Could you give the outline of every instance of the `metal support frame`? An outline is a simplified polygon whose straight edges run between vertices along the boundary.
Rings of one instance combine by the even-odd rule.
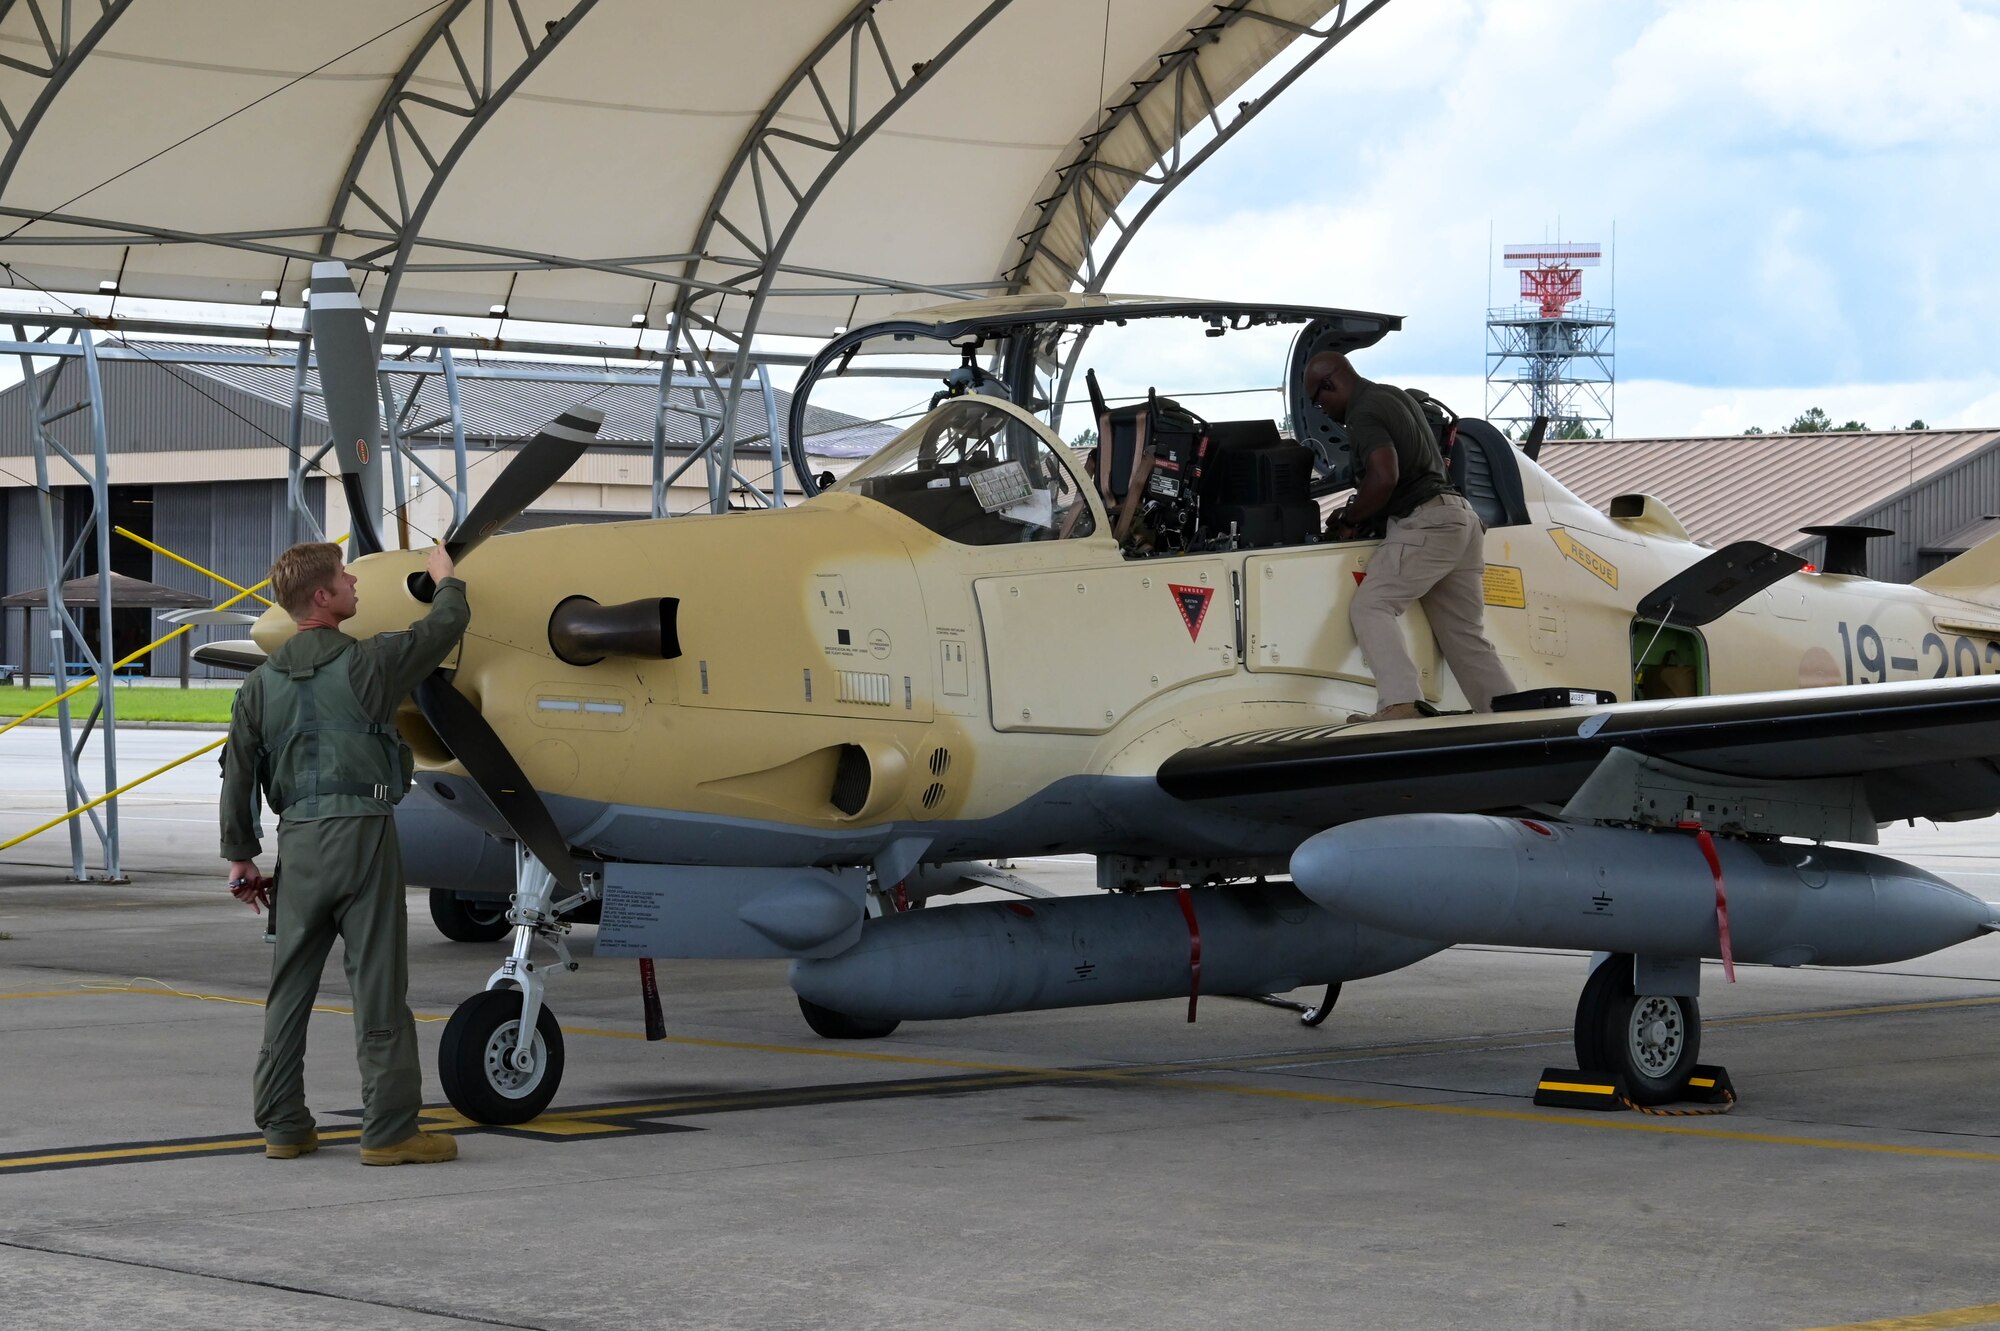
[[[783,507],[783,427],[768,366],[761,358],[751,361],[746,372],[756,381],[765,414],[764,434],[745,439],[731,431],[723,447],[722,421],[736,383],[718,378],[707,359],[688,350],[662,366],[658,392],[652,453],[652,517],[674,516],[667,507],[669,487],[698,461],[704,464],[709,493],[708,511],[727,511],[730,495],[740,488],[765,507]],[[692,452],[670,474],[666,469],[666,422],[672,412],[680,412],[701,421],[700,438]],[[768,494],[734,467],[734,445],[764,439],[771,443],[773,463]],[[672,399],[673,387],[687,388],[690,402],[677,406]],[[684,373],[674,374],[676,364],[685,367]]]
[[[351,201],[357,200],[388,228],[384,243],[358,257],[365,266],[389,257],[376,307],[385,325],[428,214],[463,154],[492,117],[596,4],[596,0],[576,0],[556,8],[538,38],[517,0],[452,0],[405,60],[377,108],[349,166],[331,212],[321,248],[322,257],[333,258],[338,229]],[[425,60],[441,44],[450,53],[464,99],[454,100],[412,90],[410,84]],[[359,182],[378,141],[387,154],[395,198],[378,202]],[[467,60],[477,57],[477,73]]]
[[[132,0],[96,0],[90,5],[77,0],[55,0],[58,20],[52,29],[47,12],[48,0],[0,0],[0,37],[20,36],[24,42],[38,41],[48,62],[45,67],[11,55],[0,54],[0,64],[43,80],[41,88],[25,113],[0,106],[0,129],[8,146],[0,158],[0,197],[5,192],[21,156],[39,124],[68,81],[104,35],[129,8]],[[77,26],[79,8],[89,15],[89,22],[79,33]],[[18,30],[32,24],[32,40]]]
[[[40,389],[31,397],[31,433],[47,589],[47,632],[51,678],[60,690],[67,682],[66,664],[74,657],[88,663],[97,677],[98,701],[77,736],[66,700],[57,706],[66,810],[75,811],[92,802],[81,772],[82,753],[101,716],[104,790],[117,791],[116,706],[110,572],[110,520],[108,438],[104,420],[102,382],[89,330],[70,332],[71,355],[61,357],[45,376],[35,374],[36,350],[53,330],[31,341],[24,325],[15,324],[16,341],[26,382]],[[59,457],[89,485],[93,508],[84,529],[65,553],[49,466],[51,453]],[[82,565],[86,540],[93,543],[97,567],[98,634],[95,648],[62,599],[62,586]],[[113,796],[88,814],[102,854],[101,882],[122,882],[117,798]],[[80,410],[90,412],[92,465],[87,465],[49,433],[54,422]],[[50,406],[73,358],[82,364],[85,398],[78,405],[54,409]],[[71,881],[89,881],[79,819],[69,819]]]
[[[1083,136],[1072,159],[1058,169],[1056,190],[1036,203],[1037,223],[1021,236],[1022,255],[1007,274],[1012,292],[1026,288],[1037,259],[1052,261],[1082,290],[1097,292],[1131,236],[1174,189],[1314,64],[1390,1],[1372,0],[1356,5],[1340,0],[1330,26],[1318,30],[1254,9],[1254,0],[1231,0],[1213,5],[1216,12],[1205,24],[1189,29],[1186,42],[1158,58],[1158,67],[1146,78],[1133,83],[1129,95],[1106,111],[1097,127]],[[1228,28],[1245,21],[1261,22],[1315,41],[1315,46],[1263,96],[1239,103],[1235,117],[1226,123],[1202,71],[1201,55]],[[1087,243],[1075,262],[1052,252],[1047,239],[1049,224],[1065,210],[1072,211],[1082,236],[1095,239],[1107,225],[1119,234],[1111,253],[1100,263]],[[1156,158],[1150,170],[1139,172],[1101,160],[1104,143],[1128,123],[1135,126]],[[1127,194],[1143,185],[1155,187],[1130,218],[1118,211]],[[1205,127],[1214,133],[1191,152],[1192,137]],[[1200,107],[1200,115],[1190,122],[1186,113],[1190,104]],[[1148,111],[1163,103],[1165,124]]]
[[[735,351],[715,421],[706,423],[699,451],[709,465],[712,510],[725,510],[734,465],[735,421],[742,389],[754,363],[753,342],[765,303],[773,296],[786,252],[817,199],[855,152],[1009,4],[1009,0],[991,0],[937,51],[892,53],[877,16],[878,0],[863,0],[815,46],[768,102],[738,148],[702,219],[668,326],[667,357],[671,361],[696,328],[734,341]],[[704,291],[698,282],[720,233],[743,248],[750,262]],[[731,334],[719,321],[721,303],[735,295],[748,299],[740,333]],[[656,510],[664,485],[656,472]],[[790,126],[812,124],[811,133]],[[844,106],[835,103],[844,88]]]
[[[1028,288],[1038,262],[1053,263],[1070,287],[1099,293],[1134,235],[1178,186],[1306,72],[1390,0],[1339,1],[1330,24],[1318,29],[1253,9],[1254,0],[1215,4],[1215,13],[1205,24],[1189,29],[1187,42],[1160,57],[1153,74],[1132,84],[1129,95],[1105,111],[1099,125],[1080,139],[1076,155],[1057,170],[1057,188],[1036,204],[1037,222],[1020,237],[1022,255],[1007,273],[1010,294]],[[1235,116],[1226,122],[1201,68],[1201,55],[1228,27],[1247,21],[1270,25],[1315,42],[1301,60],[1258,98],[1237,102]],[[1138,172],[1103,161],[1100,154],[1113,133],[1128,123],[1135,125],[1156,159],[1148,171]],[[1090,330],[1077,335],[1050,395],[1050,425],[1059,430],[1062,408]],[[1054,252],[1048,241],[1049,225],[1067,209],[1086,241],[1075,261]],[[1117,237],[1100,258],[1094,243],[1108,227]],[[1165,125],[1149,112],[1157,105],[1165,105]],[[1141,188],[1149,191],[1128,211],[1132,194]],[[1190,122],[1186,113],[1191,103],[1202,112]],[[1041,284],[1060,289],[1052,276]]]
[[[1615,412],[1615,319],[1612,309],[1575,304],[1559,316],[1544,317],[1532,306],[1494,308],[1488,311],[1487,386],[1486,419],[1517,437],[1539,416],[1549,420],[1549,439],[1611,433]]]

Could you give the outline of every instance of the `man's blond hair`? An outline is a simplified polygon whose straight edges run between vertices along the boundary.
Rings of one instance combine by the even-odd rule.
[[[331,588],[342,562],[340,546],[324,542],[304,542],[290,547],[280,555],[271,568],[272,591],[279,604],[295,618],[310,610],[312,593],[321,588]]]

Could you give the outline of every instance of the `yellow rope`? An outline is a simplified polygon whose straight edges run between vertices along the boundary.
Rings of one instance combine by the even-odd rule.
[[[43,704],[0,726],[0,735],[29,720],[40,715],[76,694],[94,686],[97,682],[95,677],[90,677],[62,692]],[[137,660],[169,642],[192,630],[196,626],[189,623],[142,647],[113,663],[111,669],[114,670]],[[248,597],[256,596],[258,589],[268,586],[271,580],[268,578],[250,588],[240,590],[238,594],[213,608],[220,610],[227,609]],[[233,587],[237,585],[215,574],[208,575]],[[337,544],[347,539],[344,534],[333,543]],[[208,573],[197,566],[189,564],[189,567]],[[23,662],[24,672],[28,663]],[[143,538],[132,537],[137,541]],[[181,563],[189,563],[182,559]]]
[[[24,714],[0,726],[0,735],[41,714],[78,693],[98,685],[97,677],[92,675]],[[193,629],[195,625],[187,624],[137,650],[113,663],[111,669],[115,670],[144,656]],[[216,609],[225,609],[256,593],[251,588],[220,604]],[[268,585],[269,579],[255,586],[260,587]]]
[[[0,844],[0,850],[6,850],[65,822],[178,766],[222,746],[227,741],[225,736],[86,803],[50,821]]]
[[[113,531],[196,572],[200,573],[237,591],[256,596],[254,589],[245,588],[229,579],[121,526],[114,526]],[[258,595],[257,599],[268,605],[274,604],[269,598]],[[261,582],[258,586],[267,585]]]

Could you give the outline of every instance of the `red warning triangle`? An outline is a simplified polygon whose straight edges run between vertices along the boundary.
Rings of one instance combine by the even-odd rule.
[[[1211,587],[1169,584],[1169,590],[1190,633],[1191,640],[1197,639],[1215,590]]]

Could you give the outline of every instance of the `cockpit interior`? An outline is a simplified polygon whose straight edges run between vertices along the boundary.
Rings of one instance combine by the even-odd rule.
[[[834,342],[809,368],[792,407],[797,423],[815,377],[842,374],[869,336],[957,351],[960,361],[920,418],[836,486],[884,504],[949,541],[978,546],[1111,535],[1129,558],[1309,545],[1325,540],[1323,513],[1328,503],[1353,485],[1353,467],[1345,432],[1304,393],[1303,366],[1318,351],[1369,345],[1395,322],[1390,317],[1317,310],[1252,310],[1187,302],[1151,302],[1142,308],[1092,309],[1081,320],[1069,309],[1026,317],[1014,307],[994,319],[939,326],[886,325]],[[1053,426],[1080,362],[1084,335],[1100,324],[1169,316],[1197,319],[1207,337],[1264,325],[1298,325],[1269,396],[1285,415],[1211,420],[1188,403],[1248,405],[1224,392],[1106,394],[1094,369],[1082,373],[1087,405],[1090,427],[1065,444]],[[1527,521],[1513,445],[1486,421],[1457,417],[1441,403],[1420,397],[1456,485],[1490,528]]]

